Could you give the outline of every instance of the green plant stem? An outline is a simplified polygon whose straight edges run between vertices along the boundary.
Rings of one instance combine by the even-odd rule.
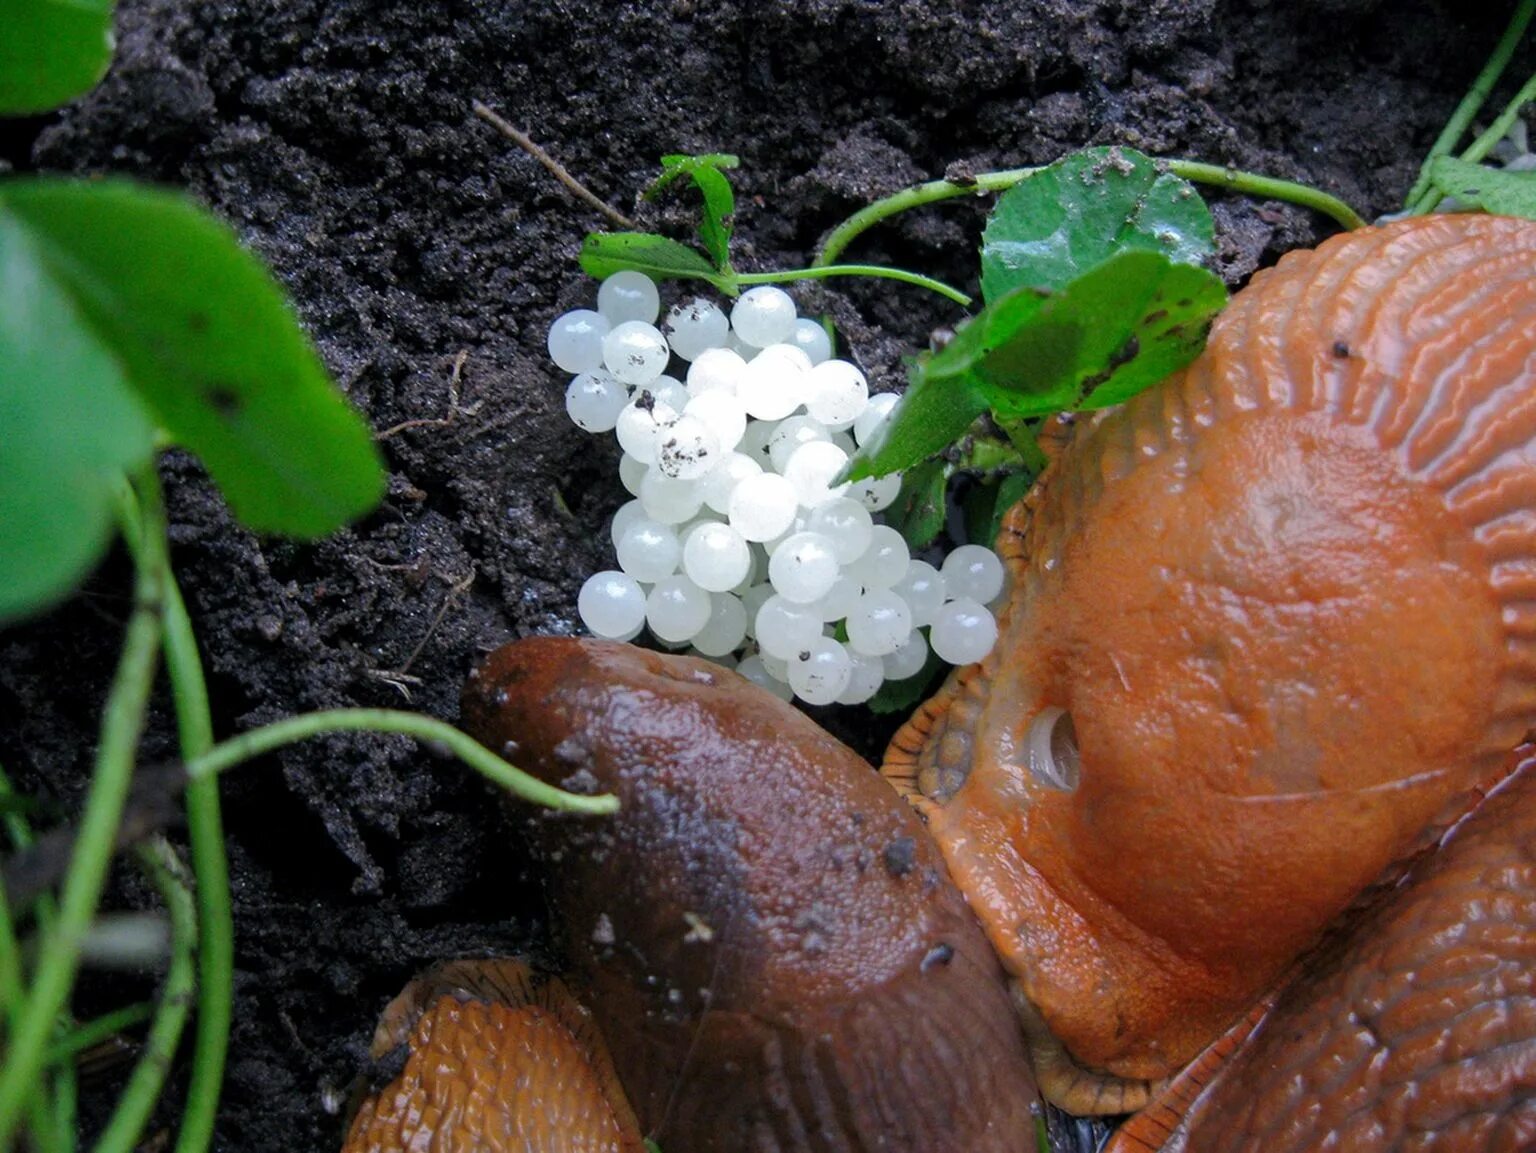
[[[202,1153],[210,1146],[225,1069],[233,1006],[234,931],[228,866],[217,777],[190,783],[186,792],[188,831],[197,905],[198,1012],[190,1078],[175,1153]],[[140,523],[138,561],[152,560],[163,574],[162,589],[165,609],[163,649],[177,719],[181,756],[189,762],[211,750],[214,741],[206,681],[191,620],[169,562],[168,543],[163,532],[157,535],[145,534]]]
[[[777,283],[808,279],[821,279],[839,276],[859,276],[888,279],[922,287],[944,296],[962,307],[969,307],[972,299],[968,295],[936,279],[903,269],[876,265],[854,264],[819,264],[803,269],[736,274],[738,284],[747,285]]]
[[[514,767],[451,725],[419,714],[386,709],[358,708],[320,711],[278,721],[227,740],[185,765],[189,778],[194,781],[216,775],[226,769],[289,744],[330,733],[347,732],[396,733],[444,745],[463,762],[500,787],[526,801],[559,811],[588,815],[607,815],[618,811],[619,801],[612,795],[584,796],[569,793],[547,784]]]
[[[142,730],[159,651],[161,630],[160,573],[148,564],[137,572],[133,610],[102,720],[94,774],[56,916],[39,949],[34,979],[22,1008],[0,1076],[0,1148],[9,1148],[22,1112],[36,1092],[46,1045],[72,988],[79,963],[80,944],[94,916],[104,884]],[[145,510],[145,530],[164,533]]]
[[[907,210],[955,198],[1003,192],[1039,170],[1032,167],[983,173],[964,183],[939,179],[914,186],[869,204],[829,232],[811,266],[815,268],[833,265],[853,240],[874,225]],[[1295,203],[1327,215],[1348,230],[1363,227],[1366,221],[1342,200],[1309,186],[1220,166],[1179,159],[1159,161],[1169,172],[1188,180],[1246,194]]]
[[[1532,75],[1525,83],[1506,107],[1485,131],[1461,154],[1460,159],[1474,163],[1482,161],[1507,134],[1519,116],[1524,106],[1536,98],[1536,75]]]
[[[1504,33],[1471,87],[1451,115],[1441,133],[1426,156],[1417,179],[1404,201],[1405,210],[1414,214],[1429,212],[1441,197],[1432,189],[1430,171],[1434,161],[1441,156],[1450,154],[1498,82],[1520,42],[1536,11],[1536,0],[1520,0]]]
[[[169,912],[171,927],[171,956],[151,1025],[135,1067],[95,1147],[95,1153],[132,1153],[159,1098],[167,1072],[185,1026],[195,990],[196,976],[194,949],[197,938],[195,903],[184,868],[165,839],[156,836],[145,843],[138,854]]]
[[[69,1153],[76,1148],[76,1126],[78,1083],[76,1072],[72,1064],[57,1068],[54,1078],[53,1103],[53,1133],[49,1148],[54,1153]]]
[[[1168,171],[1187,180],[1255,197],[1280,200],[1307,208],[1330,218],[1348,231],[1366,226],[1366,221],[1348,205],[1338,198],[1310,186],[1226,167],[1185,160],[1164,161]]]
[[[113,1035],[140,1024],[153,1016],[153,1006],[148,1003],[134,1003],[109,1012],[79,1025],[55,1039],[46,1052],[45,1064],[57,1065],[71,1059],[84,1050],[107,1039]]]

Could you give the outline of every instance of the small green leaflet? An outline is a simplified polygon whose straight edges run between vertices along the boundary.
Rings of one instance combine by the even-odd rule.
[[[904,473],[900,492],[892,510],[890,520],[911,548],[923,548],[930,544],[944,528],[946,516],[946,491],[951,470],[943,459],[931,459],[913,467]]]
[[[125,382],[122,365],[92,329],[69,294],[46,273],[36,245],[24,226],[0,209],[0,363],[0,429],[6,430],[0,441],[0,622],[37,611],[66,595],[98,560],[111,537],[116,489],[125,473],[146,464],[153,451],[153,424]]]
[[[114,0],[5,0],[0,41],[0,116],[32,115],[52,110],[90,91],[105,73],[111,61],[114,44],[112,25]]]
[[[201,459],[242,523],[257,531],[308,537],[324,536],[371,509],[382,495],[384,476],[368,427],[335,389],[269,273],[221,223],[180,195],[123,181],[86,182],[30,177],[0,184],[0,227],[4,228],[8,283],[36,286],[30,311],[13,309],[19,288],[4,297],[11,314],[0,334],[0,376],[18,413],[5,421],[7,452],[0,459],[0,482],[9,485],[30,458],[47,488],[63,490],[102,469],[112,473],[146,458],[140,440],[99,444],[88,438],[74,448],[31,458],[32,446],[62,435],[48,407],[59,403],[64,378],[92,392],[72,399],[103,429],[118,421],[158,426]],[[70,355],[84,367],[69,374],[48,368],[48,357]],[[59,347],[40,350],[43,333]]]
[[[909,713],[920,703],[929,696],[934,680],[945,666],[941,659],[930,650],[924,667],[914,676],[895,681],[887,680],[866,704],[875,714]]]
[[[1197,265],[1214,251],[1214,222],[1203,200],[1189,183],[1162,170],[1155,162],[1136,150],[1100,146],[1073,154],[1035,173],[1001,195],[984,230],[982,252],[982,291],[989,303],[1021,287],[1060,289],[1107,259],[1126,251],[1155,251],[1174,263]]]
[[[1443,195],[1452,196],[1465,205],[1492,213],[1536,220],[1536,171],[1506,171],[1442,155],[1434,161],[1431,168],[1431,182]]]
[[[672,239],[656,234],[632,232],[615,233],[590,233],[585,237],[579,257],[580,266],[587,274],[597,279],[604,279],[621,270],[637,270],[655,280],[680,279],[702,279],[731,296],[738,292],[734,276],[719,273],[696,251]]]
[[[729,247],[733,229],[734,193],[729,179],[722,170],[739,167],[739,158],[731,154],[712,153],[695,156],[676,154],[661,157],[662,172],[644,194],[646,199],[654,199],[658,193],[679,178],[685,177],[691,180],[703,196],[704,208],[698,228],[700,242],[718,270],[727,275],[731,274]]]
[[[1119,253],[1057,291],[1017,288],[990,304],[941,352],[917,360],[907,392],[885,425],[856,455],[845,475],[850,479],[881,475],[911,466],[957,439],[981,413],[990,410],[1006,420],[1120,403],[1184,365],[1200,351],[1209,322],[1227,298],[1221,280],[1199,266],[1173,263],[1158,253],[1133,250]]]

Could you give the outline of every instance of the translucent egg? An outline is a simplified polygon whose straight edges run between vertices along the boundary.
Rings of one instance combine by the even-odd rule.
[[[799,532],[788,537],[771,555],[769,566],[769,580],[782,597],[797,604],[807,604],[816,601],[830,590],[839,576],[839,568],[830,539],[817,533]]]
[[[814,417],[831,426],[846,427],[854,423],[868,404],[868,386],[863,373],[855,366],[844,360],[828,360],[813,367],[807,377],[805,387],[807,411]]]
[[[705,351],[724,346],[729,330],[729,321],[725,313],[713,303],[701,297],[670,308],[661,328],[672,350],[683,359],[696,362]]]
[[[893,473],[885,476],[870,478],[852,483],[845,495],[858,500],[871,512],[883,510],[895,502],[901,490],[901,477],[899,473]]]
[[[842,693],[837,696],[836,703],[846,705],[863,704],[870,700],[884,683],[885,675],[882,658],[859,653],[847,649],[850,662],[850,677]]]
[[[829,590],[820,597],[814,604],[824,623],[830,623],[842,620],[856,607],[857,602],[863,591],[859,584],[844,574],[840,574]]]
[[[767,439],[766,450],[772,468],[782,474],[790,457],[800,446],[813,441],[830,442],[830,434],[821,422],[809,416],[797,415],[779,421]]]
[[[703,393],[690,399],[683,409],[683,417],[694,417],[704,422],[716,436],[721,453],[730,453],[735,449],[744,434],[747,424],[747,418],[742,402],[732,393],[722,389]]]
[[[831,483],[847,464],[849,458],[841,449],[829,442],[813,442],[801,446],[791,455],[783,470],[783,474],[793,487],[799,504],[809,509],[814,509],[842,495],[848,487],[846,482],[833,488]]]
[[[865,551],[871,539],[873,524],[871,514],[858,502],[846,497],[834,497],[812,508],[808,521],[808,530],[825,534],[832,540],[835,554],[839,563],[845,565],[852,563]]]
[[[818,322],[809,318],[801,318],[796,321],[788,342],[805,353],[813,366],[828,360],[832,353],[832,342],[825,328]]]
[[[731,328],[748,345],[762,348],[788,340],[793,333],[796,317],[796,307],[792,298],[783,290],[773,286],[760,286],[749,289],[740,296],[732,308],[730,316]]]
[[[701,500],[696,481],[671,477],[657,469],[649,469],[640,486],[639,499],[649,518],[664,525],[683,525],[699,511]]]
[[[1004,571],[1001,560],[993,550],[979,545],[965,545],[955,549],[945,559],[941,570],[949,595],[956,598],[965,597],[984,604],[995,599],[1003,591]]]
[[[659,295],[655,283],[643,273],[633,270],[621,270],[604,279],[600,284],[597,296],[597,311],[615,325],[630,321],[638,321],[653,325],[659,312]]]
[[[729,453],[699,482],[701,495],[706,506],[714,511],[724,514],[728,514],[730,497],[739,483],[748,477],[761,474],[763,470],[760,464],[749,456],[738,451]]]
[[[851,662],[847,651],[839,642],[824,636],[817,636],[807,647],[788,659],[787,670],[790,685],[796,696],[813,705],[832,704],[847,686],[851,673]]]
[[[945,580],[940,572],[927,562],[913,558],[909,562],[903,575],[891,588],[906,600],[911,608],[914,626],[925,626],[931,624],[934,614],[949,596]]]
[[[684,575],[678,574],[663,578],[656,583],[646,598],[646,624],[659,639],[672,643],[685,642],[695,637],[708,621],[713,605],[709,594]]]
[[[621,455],[618,469],[621,482],[626,491],[637,498],[644,478],[650,467],[626,452]]]
[[[846,629],[850,648],[867,655],[881,656],[894,651],[908,638],[912,630],[910,611],[904,600],[886,588],[865,592],[846,620]]]
[[[854,440],[860,445],[865,444],[873,433],[885,423],[900,397],[895,393],[881,393],[870,397],[863,412],[859,415],[852,427]]]
[[[681,413],[692,396],[684,383],[669,375],[662,375],[645,387],[657,402],[665,405],[677,413]]]
[[[805,650],[812,641],[821,637],[823,624],[818,613],[808,606],[793,603],[776,594],[767,599],[758,610],[754,623],[755,639],[763,652],[787,661],[797,652]]]
[[[735,394],[739,383],[746,371],[747,363],[738,353],[726,348],[710,348],[700,353],[690,366],[686,375],[686,384],[691,396],[698,396],[711,391],[724,391]]]
[[[777,430],[779,422],[760,420],[750,420],[743,436],[737,447],[737,451],[749,456],[765,470],[774,468],[767,447]]]
[[[751,557],[748,543],[736,530],[725,524],[705,523],[688,533],[683,547],[682,562],[684,572],[701,587],[712,592],[725,592],[737,586],[750,571]]]
[[[549,331],[547,345],[551,360],[564,371],[578,374],[594,372],[604,367],[604,340],[610,330],[610,322],[596,311],[585,309],[578,309],[563,314],[555,319]]]
[[[710,615],[705,624],[693,638],[694,646],[704,655],[710,657],[722,657],[733,652],[742,645],[745,638],[747,618],[745,609],[739,598],[727,592],[712,593]]]
[[[583,623],[595,636],[612,639],[625,638],[638,629],[645,619],[646,597],[639,584],[634,578],[622,572],[607,570],[594,574],[585,581],[578,595],[578,613]]]
[[[769,472],[742,479],[732,492],[728,507],[729,522],[749,541],[766,541],[782,534],[794,520],[798,504],[793,485],[783,477]]]
[[[866,589],[889,589],[897,583],[905,573],[910,559],[908,546],[898,531],[888,525],[876,525],[871,528],[870,542],[863,554],[848,566],[848,573]]]
[[[952,599],[940,608],[930,629],[930,643],[934,651],[940,658],[953,665],[965,665],[981,660],[991,649],[997,638],[997,624],[991,613],[980,603],[968,597]]]
[[[780,699],[786,701],[790,700],[793,694],[788,684],[771,676],[767,669],[761,656],[756,653],[742,659],[736,666],[737,673]]]
[[[882,658],[886,678],[894,681],[907,679],[920,673],[926,664],[929,652],[929,645],[923,633],[917,628],[913,628],[906,639],[895,649]]]
[[[654,381],[664,373],[671,352],[666,340],[654,326],[643,321],[633,320],[615,325],[602,340],[602,362],[619,381],[633,385],[645,385]]]
[[[681,549],[677,532],[671,527],[647,517],[635,520],[620,537],[616,547],[616,554],[621,569],[636,580],[648,583],[657,581],[675,572],[681,558]]]
[[[776,345],[765,350],[748,362],[737,383],[736,392],[749,416],[762,420],[778,420],[786,417],[801,405],[805,398],[804,379],[808,370],[808,361],[799,350],[787,345]]]
[[[657,399],[647,390],[642,389],[619,413],[614,430],[619,444],[625,453],[647,467],[655,463],[660,432],[678,418],[679,411]]]
[[[656,445],[656,470],[673,479],[692,481],[704,477],[721,459],[721,443],[716,431],[701,416],[685,412],[658,434]]]
[[[611,431],[614,427],[619,414],[629,401],[629,389],[605,371],[582,373],[571,380],[565,394],[566,411],[572,422],[585,431],[594,433]]]
[[[616,546],[618,541],[628,527],[636,521],[646,516],[642,503],[637,499],[632,499],[624,504],[615,512],[610,525],[610,534],[612,543]]]
[[[777,595],[771,584],[765,582],[752,585],[739,595],[747,614],[747,636],[755,640],[755,623],[758,612],[767,601]]]

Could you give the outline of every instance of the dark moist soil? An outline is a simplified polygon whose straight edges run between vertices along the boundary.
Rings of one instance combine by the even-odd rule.
[[[341,385],[381,433],[392,478],[384,505],[360,525],[316,546],[259,539],[235,526],[193,462],[166,459],[175,563],[200,633],[220,736],[304,710],[349,705],[410,706],[452,721],[463,676],[484,652],[519,635],[575,632],[574,599],[583,574],[612,564],[606,520],[623,500],[612,443],[577,432],[563,414],[563,379],[543,355],[550,318],[593,297],[573,258],[595,219],[532,161],[469,113],[478,98],[527,129],[604,198],[631,211],[661,152],[738,152],[737,265],[746,269],[803,265],[823,231],[872,198],[941,174],[1047,162],[1084,144],[1117,143],[1310,181],[1373,215],[1397,208],[1423,153],[1501,29],[1506,5],[1241,0],[804,0],[774,4],[700,0],[641,3],[343,0],[123,0],[116,65],[97,91],[61,115],[9,125],[0,139],[0,170],[130,174],[190,189],[272,264]],[[539,887],[488,790],[470,772],[403,739],[347,737],[313,742],[230,774],[224,785],[238,930],[237,1012],[217,1146],[232,1150],[335,1149],[338,1096],[362,1065],[374,1015],[403,982],[434,957],[543,947]],[[77,599],[46,618],[0,635],[0,763],[60,814],[73,813],[88,775],[98,715],[127,607],[127,565],[112,558]],[[902,381],[901,360],[956,313],[918,289],[845,283],[797,292],[803,307],[831,310],[879,389]],[[973,285],[981,204],[957,203],[908,215],[861,240],[853,254]],[[1327,221],[1279,204],[1216,197],[1221,270],[1231,282],[1330,231]],[[876,756],[893,723],[856,715],[825,718],[866,754]],[[163,699],[145,747],[146,762],[174,755]],[[125,996],[123,978],[93,978],[81,993],[91,1006]],[[171,1076],[172,1100],[185,1082],[185,1054]]]

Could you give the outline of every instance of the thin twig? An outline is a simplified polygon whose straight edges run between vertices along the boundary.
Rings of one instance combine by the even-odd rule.
[[[483,399],[470,406],[460,406],[460,391],[461,373],[469,355],[467,350],[461,350],[454,358],[448,387],[449,403],[447,414],[439,418],[421,418],[406,420],[374,434],[375,441],[382,441],[409,429],[421,427],[447,427],[452,425],[458,416],[475,416],[483,406]]]
[[[479,101],[473,101],[472,108],[474,114],[524,150],[544,167],[574,195],[619,227],[628,230],[635,230],[637,226],[635,222],[599,198],[582,184],[561,164],[527,135]]]

